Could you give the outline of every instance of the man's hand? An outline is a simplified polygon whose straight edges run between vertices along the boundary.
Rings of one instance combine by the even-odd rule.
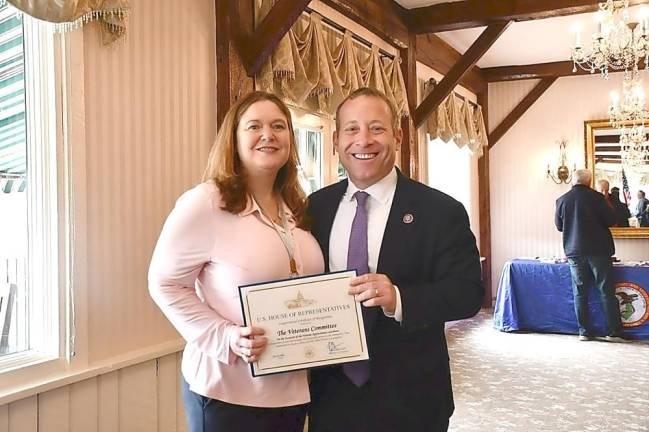
[[[378,306],[382,308],[384,313],[391,315],[395,314],[396,304],[396,294],[394,286],[390,279],[385,274],[379,274],[367,273],[367,274],[351,279],[350,284],[349,294],[355,295],[356,301],[361,303],[367,307],[374,307]]]
[[[268,341],[266,337],[262,337],[264,330],[257,327],[237,327],[232,330],[230,338],[230,348],[232,352],[243,359],[247,363],[251,363],[257,361],[260,355],[266,347]]]

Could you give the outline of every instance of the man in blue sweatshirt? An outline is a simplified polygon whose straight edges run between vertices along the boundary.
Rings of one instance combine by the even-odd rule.
[[[577,170],[573,178],[573,188],[556,200],[555,225],[563,234],[563,247],[570,266],[576,315],[579,327],[579,340],[586,341],[594,339],[588,316],[588,291],[590,284],[594,282],[600,294],[608,328],[607,341],[621,341],[621,322],[619,306],[614,290],[611,259],[615,251],[614,243],[609,229],[615,222],[615,215],[606,202],[604,196],[591,188],[591,172],[587,170]]]

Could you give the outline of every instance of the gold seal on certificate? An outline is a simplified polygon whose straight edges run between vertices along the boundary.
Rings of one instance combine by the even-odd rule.
[[[356,275],[355,271],[345,271],[242,286],[239,287],[245,324],[263,328],[268,339],[268,345],[257,362],[251,364],[252,376],[257,376],[308,368],[369,359],[363,323],[361,307],[348,292],[350,279]]]

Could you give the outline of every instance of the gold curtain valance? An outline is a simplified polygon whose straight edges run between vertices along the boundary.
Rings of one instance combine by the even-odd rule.
[[[452,139],[458,147],[468,146],[474,156],[482,157],[483,148],[488,146],[487,135],[481,105],[474,106],[467,99],[463,100],[453,92],[451,93],[428,118],[425,123],[425,132],[429,134],[430,139],[440,138],[443,142],[448,142]],[[425,82],[421,82],[423,89],[422,93],[425,97],[431,92],[435,85],[435,81],[431,79]]]
[[[108,45],[126,34],[126,21],[129,10],[129,0],[59,0],[55,1],[49,0],[0,0],[0,7],[8,3],[24,13],[40,20],[56,24],[57,30],[62,31],[68,31],[96,20],[100,25],[103,43]]]
[[[398,55],[393,59],[382,57],[377,46],[373,46],[369,49],[355,42],[348,30],[342,35],[325,26],[320,15],[312,11],[308,16],[302,15],[277,46],[256,77],[258,88],[274,93],[289,101],[312,111],[333,114],[339,102],[351,92],[361,87],[373,87],[385,93],[393,102],[402,116],[409,115],[405,86],[400,66],[401,61]],[[256,23],[260,21],[268,12],[272,6],[272,0],[262,0],[256,12]]]

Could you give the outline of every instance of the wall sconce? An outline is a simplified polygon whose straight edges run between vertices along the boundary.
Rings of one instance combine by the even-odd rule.
[[[548,164],[546,177],[552,179],[553,183],[559,184],[563,183],[567,184],[571,182],[573,173],[576,169],[576,163],[572,171],[568,168],[567,164],[566,149],[567,139],[562,139],[559,143],[560,157],[560,161],[559,165],[556,170],[556,176],[550,168],[550,164]]]

